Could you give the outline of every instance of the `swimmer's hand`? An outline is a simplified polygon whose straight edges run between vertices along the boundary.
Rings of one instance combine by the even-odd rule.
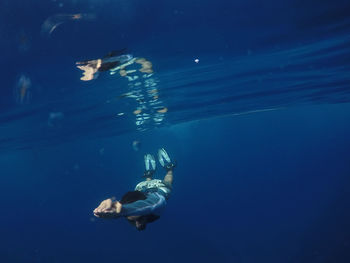
[[[103,218],[117,218],[121,216],[120,214],[122,206],[122,205],[119,201],[113,202],[114,201],[110,198],[101,202],[101,203],[93,212],[96,217]]]

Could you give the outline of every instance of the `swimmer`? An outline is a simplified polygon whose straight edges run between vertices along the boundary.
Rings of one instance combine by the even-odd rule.
[[[77,68],[81,69],[83,72],[83,77],[81,77],[81,80],[86,81],[93,80],[91,79],[96,79],[98,76],[99,72],[107,71],[119,66],[133,59],[133,56],[129,54],[126,54],[126,49],[121,49],[123,50],[109,52],[107,55],[100,59],[82,61],[80,62],[76,62]]]
[[[154,156],[150,154],[146,154],[144,157],[145,165],[145,170],[144,174],[145,180],[136,185],[135,190],[126,193],[118,202],[110,198],[103,201],[101,203],[93,212],[96,217],[103,218],[110,218],[117,219],[123,217],[127,219],[136,229],[140,231],[145,229],[147,224],[155,221],[160,218],[160,216],[166,205],[166,200],[168,200],[172,189],[173,179],[173,170],[177,163],[172,162],[164,148],[158,149],[158,160],[162,167],[166,170],[166,174],[163,180],[153,179],[156,167],[156,162]]]

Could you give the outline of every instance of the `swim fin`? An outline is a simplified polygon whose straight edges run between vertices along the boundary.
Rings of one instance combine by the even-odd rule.
[[[156,168],[156,164],[154,156],[150,154],[146,154],[144,157],[145,167],[144,177],[151,178],[154,173]]]
[[[158,150],[158,159],[161,165],[167,170],[171,170],[176,166],[176,162],[172,162],[168,154],[163,147]]]

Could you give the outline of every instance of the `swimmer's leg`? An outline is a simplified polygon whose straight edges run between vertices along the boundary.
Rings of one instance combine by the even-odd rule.
[[[166,149],[162,148],[158,150],[158,158],[160,163],[167,171],[167,172],[163,180],[164,184],[165,184],[170,188],[172,187],[173,179],[173,170],[176,165],[176,162],[172,162],[169,156],[165,150]]]
[[[172,188],[173,180],[173,172],[172,170],[168,170],[166,175],[165,176],[163,180],[164,183],[167,187]]]

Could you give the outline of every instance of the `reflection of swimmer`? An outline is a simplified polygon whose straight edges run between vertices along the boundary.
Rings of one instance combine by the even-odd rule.
[[[43,35],[50,36],[53,31],[60,25],[68,21],[81,20],[94,20],[97,16],[93,14],[85,14],[81,13],[79,14],[58,14],[51,16],[45,20],[43,24],[42,23],[41,31]]]
[[[32,96],[31,87],[31,82],[30,78],[24,75],[21,75],[16,85],[14,90],[14,94],[15,100],[17,104],[28,104],[31,100]]]
[[[103,218],[119,218],[124,217],[134,226],[140,231],[145,229],[147,224],[155,221],[159,219],[162,212],[166,206],[166,202],[169,198],[171,193],[173,180],[173,170],[175,166],[164,149],[159,149],[158,153],[159,163],[165,168],[167,172],[163,180],[152,179],[156,166],[155,158],[150,154],[145,154],[145,162],[146,170],[144,174],[145,180],[137,184],[134,191],[127,192],[119,201],[114,201],[110,198],[103,201],[101,203],[93,212],[96,217]]]
[[[113,75],[119,71],[120,76],[124,77],[128,80],[129,92],[121,95],[121,97],[132,98],[137,102],[137,105],[133,112],[136,117],[135,123],[138,130],[146,130],[148,125],[159,125],[163,122],[165,114],[167,113],[168,109],[159,98],[158,84],[158,80],[154,75],[153,65],[150,61],[144,58],[134,58],[126,63],[110,70],[110,74]]]
[[[119,72],[120,76],[128,78],[129,81],[135,80],[139,77],[138,76],[132,77],[133,74],[138,72],[152,74],[153,72],[153,67],[152,63],[144,58],[133,58],[135,59],[131,60],[124,64],[116,67],[112,68],[110,74],[113,75],[119,70]],[[134,63],[137,64],[141,65],[141,68],[137,69],[131,69],[127,70],[126,68]]]
[[[158,85],[158,79],[154,76],[153,63],[146,59],[137,57],[127,62],[110,70],[110,74],[113,75],[119,71],[119,75],[127,79],[129,83],[129,91],[119,96],[122,98],[133,98],[137,103],[137,105],[133,112],[136,117],[135,123],[138,130],[146,130],[148,125],[159,125],[163,122],[165,114],[167,113],[168,109],[159,98]]]
[[[104,57],[99,59],[76,62],[77,67],[83,71],[83,75],[80,80],[89,81],[98,77],[99,72],[105,71],[109,70],[111,75],[115,75],[118,71],[120,76],[128,80],[129,91],[123,94],[118,98],[131,98],[137,103],[131,112],[137,117],[135,123],[138,130],[143,130],[147,129],[149,125],[159,125],[163,122],[165,114],[168,112],[168,108],[164,106],[163,102],[159,99],[158,84],[158,80],[154,75],[153,65],[152,62],[144,58],[138,57],[134,57],[130,54],[126,54],[126,49],[115,51],[109,53]]]
[[[82,76],[80,80],[87,81],[94,79],[98,77],[98,73],[101,72],[109,70],[129,61],[132,59],[132,55],[128,54],[125,54],[126,49],[122,49],[124,50],[110,52],[104,57],[100,59],[90,60],[78,62],[76,62],[77,67],[85,72],[83,72],[83,78]]]

